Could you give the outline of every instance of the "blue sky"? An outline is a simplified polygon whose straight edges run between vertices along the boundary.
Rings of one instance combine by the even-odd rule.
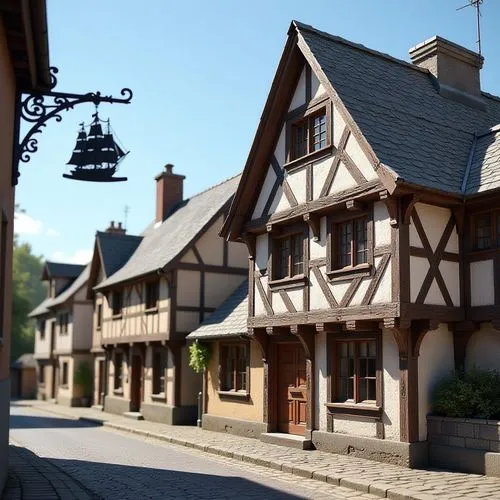
[[[175,164],[175,172],[185,174],[185,195],[189,196],[237,173],[243,168],[285,41],[290,21],[296,19],[326,31],[407,60],[409,47],[437,34],[474,50],[475,46],[475,12],[470,8],[456,12],[467,0],[317,0],[313,3],[304,1],[224,0],[200,1],[149,0],[142,2],[127,0],[47,0],[51,65],[59,67],[57,90],[78,93],[99,90],[104,93],[118,95],[122,87],[133,88],[134,97],[131,105],[101,105],[100,117],[109,118],[120,140],[131,152],[122,164],[120,173],[129,177],[127,183],[99,184],[70,181],[62,178],[81,121],[90,122],[93,105],[82,105],[64,114],[62,123],[50,122],[39,139],[39,150],[28,164],[21,164],[21,177],[15,199],[25,211],[17,224],[20,240],[31,242],[35,252],[48,258],[69,261],[85,261],[92,248],[95,231],[105,229],[110,220],[123,221],[126,204],[129,208],[128,233],[139,233],[154,218],[155,190],[154,176],[169,162]],[[500,96],[500,29],[500,1],[486,0],[483,6],[482,35],[485,64],[481,74],[483,90]]]

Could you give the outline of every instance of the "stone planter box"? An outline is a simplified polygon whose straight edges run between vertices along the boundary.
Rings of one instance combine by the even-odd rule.
[[[428,430],[429,460],[430,464],[466,472],[485,474],[500,477],[500,420],[467,419],[431,416],[427,416]]]

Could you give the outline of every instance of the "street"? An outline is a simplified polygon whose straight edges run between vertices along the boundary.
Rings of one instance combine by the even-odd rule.
[[[62,472],[83,487],[88,498],[153,499],[188,498],[213,499],[234,498],[254,499],[339,498],[376,498],[370,495],[312,480],[304,479],[289,474],[235,461],[227,458],[210,456],[203,452],[184,448],[152,439],[127,435],[88,423],[61,417],[26,406],[18,406],[14,403],[11,409],[11,445],[26,448],[35,454],[46,459],[58,470],[59,480]],[[45,498],[41,493],[37,498]],[[64,498],[72,498],[68,493]],[[73,498],[82,498],[75,494]]]

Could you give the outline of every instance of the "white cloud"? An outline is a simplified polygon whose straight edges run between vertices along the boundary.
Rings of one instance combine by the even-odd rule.
[[[71,256],[59,250],[53,253],[49,260],[58,262],[62,262],[74,264],[85,264],[89,263],[92,258],[93,251],[89,249],[82,249],[75,251]]]
[[[15,213],[14,227],[14,231],[16,234],[35,235],[41,234],[43,226],[42,222],[35,219],[26,214],[21,212]]]
[[[59,232],[56,230],[52,228],[49,228],[46,232],[46,236],[49,236],[54,237],[59,236]]]

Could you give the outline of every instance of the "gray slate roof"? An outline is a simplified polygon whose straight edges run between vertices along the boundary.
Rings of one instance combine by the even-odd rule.
[[[46,314],[49,314],[53,308],[65,303],[69,299],[79,290],[85,285],[89,278],[90,264],[82,268],[84,269],[80,274],[70,285],[54,298],[47,298],[33,310],[28,315],[28,317],[32,318]]]
[[[247,334],[248,300],[248,282],[246,279],[226,300],[216,311],[194,331],[187,336],[188,339],[209,339]]]
[[[108,233],[104,232],[97,232],[96,236],[100,249],[102,257],[102,264],[104,268],[104,274],[108,277],[112,275],[122,267],[128,260],[140,244],[142,237],[132,235]]]
[[[433,75],[413,65],[340,38],[320,31],[298,22],[294,22],[299,34],[307,44],[326,76],[373,149],[379,160],[395,172],[398,178],[415,185],[460,194],[471,147],[475,133],[488,129],[500,123],[500,100],[483,92],[482,98],[487,105],[487,111],[476,109],[439,95]],[[481,190],[483,186],[470,186],[466,192]]]
[[[466,185],[467,190],[467,194],[482,192],[500,187],[500,127],[495,127],[490,131],[478,137],[475,144]]]
[[[238,175],[230,179],[196,195],[182,202],[176,210],[164,221],[159,225],[150,225],[143,234],[143,238],[137,249],[124,266],[120,268],[117,272],[100,283],[95,289],[100,289],[152,273],[165,267],[183,252],[210,221],[234,195],[241,175]]]
[[[44,273],[46,272],[50,278],[75,278],[79,276],[83,270],[85,266],[83,265],[72,264],[47,261],[46,260],[44,268]]]

